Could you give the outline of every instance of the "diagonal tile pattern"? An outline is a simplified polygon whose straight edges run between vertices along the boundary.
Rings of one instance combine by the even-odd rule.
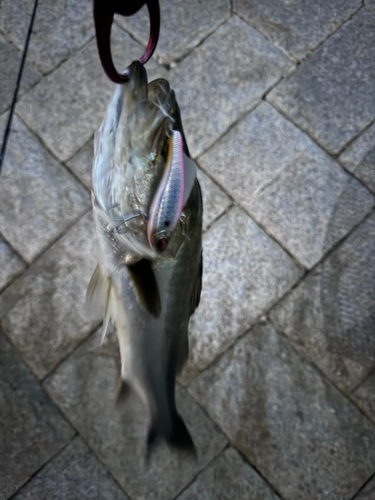
[[[85,294],[88,284],[97,262],[97,242],[95,236],[93,219],[91,213],[82,218],[74,227],[27,270],[23,275],[10,285],[0,297],[0,319],[1,325],[13,343],[22,354],[34,373],[40,378],[44,377],[93,329],[96,323],[86,318],[84,312]]]
[[[178,497],[178,500],[216,500],[220,498],[222,500],[242,499],[263,500],[277,500],[279,498],[248,464],[247,464],[235,450],[231,448],[224,452],[217,458],[199,475],[197,479],[183,494]]]
[[[86,289],[97,260],[98,246],[90,206],[93,135],[101,121],[113,89],[98,61],[90,0],[59,2],[39,0],[0,184],[0,500],[24,499],[205,500],[373,500],[375,465],[375,322],[375,244],[374,181],[375,107],[374,0],[281,0],[275,1],[245,0],[161,0],[161,38],[153,59],[147,65],[149,79],[168,77],[177,95],[189,148],[198,165],[204,204],[204,267],[202,301],[189,326],[190,358],[176,386],[176,401],[199,450],[196,462],[161,445],[145,464],[145,440],[148,424],[144,407],[134,394],[115,403],[119,363],[116,335],[111,335],[101,347],[98,323],[86,319],[84,307]],[[34,0],[3,0],[0,4],[0,136],[4,134]],[[112,30],[112,52],[119,71],[142,54],[148,35],[145,8],[133,18],[117,18]],[[30,370],[43,382],[46,395]]]
[[[200,163],[237,201],[307,268],[314,266],[326,252],[371,210],[375,200],[368,192],[304,134],[279,114],[268,103],[263,103],[235,127],[207,153],[200,158]]]
[[[365,487],[359,494],[359,495],[355,497],[355,500],[372,500],[375,496],[375,478],[373,478]]]
[[[356,402],[356,403],[375,423],[375,370],[373,370],[365,379],[351,394],[351,399]]]
[[[25,269],[25,263],[15,253],[4,240],[0,236],[0,289],[2,289],[15,278],[18,274],[22,273]]]
[[[3,235],[21,255],[26,261],[31,262],[43,251],[70,225],[90,209],[90,197],[88,192],[80,185],[74,179],[46,150],[35,137],[20,121],[17,117],[13,117],[11,134],[8,143],[6,155],[0,180],[0,224]]]
[[[10,107],[15,89],[21,61],[22,53],[12,44],[6,40],[0,32],[0,71],[1,75],[0,98],[0,114]],[[19,94],[20,96],[24,93],[41,78],[41,75],[27,62],[24,69],[22,83]]]
[[[272,304],[289,290],[302,275],[302,270],[295,265],[291,258],[242,211],[236,207],[232,209],[211,228],[204,237],[203,244],[204,259],[203,270],[203,283],[200,307],[190,321],[189,341],[190,345],[190,357],[181,379],[184,383],[205,368],[241,334],[245,332]]]
[[[350,500],[375,469],[375,427],[342,395],[328,383],[268,323],[256,327],[230,349],[213,365],[190,384],[189,390],[228,436],[232,442],[280,493],[282,497],[292,500],[324,500]]]
[[[195,158],[215,142],[240,115],[251,109],[267,90],[271,88],[281,77],[293,68],[293,64],[277,49],[258,33],[237,17],[233,17],[210,37],[176,68],[171,72],[170,79],[180,105],[185,132],[189,140],[191,154]]]
[[[295,124],[308,133],[331,154],[338,154],[343,147],[375,119],[375,102],[373,98],[373,83],[375,76],[375,32],[373,28],[375,20],[375,12],[364,8],[321,46],[316,52],[287,79],[275,88],[266,98],[269,102],[288,116]]]
[[[87,500],[95,498],[103,500],[129,500],[110,474],[78,436],[73,440],[60,454],[49,463],[15,496],[13,500],[39,500],[43,498],[50,498],[56,500]]]
[[[314,49],[361,7],[361,0],[335,0],[328,2],[321,0],[313,2],[306,0],[301,0],[297,2],[291,2],[287,0],[283,0],[276,2],[265,2],[261,0],[234,0],[234,10],[254,28],[287,54],[297,59],[305,57],[307,53]]]
[[[85,44],[94,34],[94,25],[92,19],[92,5],[90,0],[82,0],[78,2],[51,2],[47,0],[38,0],[38,6],[28,53],[28,61],[44,74],[49,72],[56,66]],[[6,35],[19,49],[23,51],[26,35],[35,2],[27,0],[3,0],[0,9],[0,28]]]
[[[36,380],[19,355],[6,339],[4,335],[0,330],[0,444],[1,448],[0,459],[0,499],[4,500],[8,498],[40,468],[43,464],[57,453],[74,436],[74,431],[61,415],[44,393]]]
[[[375,365],[375,289],[374,285],[375,267],[375,216],[373,215],[363,224],[283,301],[270,313],[275,325],[279,328],[317,365],[344,391],[349,391],[362,380],[371,367]]]
[[[179,59],[190,52],[205,38],[217,29],[230,15],[230,0],[207,0],[203,2],[199,0],[191,0],[187,2],[183,0],[160,0],[161,17],[160,38],[155,53],[156,59],[164,64],[169,64]],[[140,42],[146,45],[149,33],[149,18],[146,5],[133,18],[117,16],[116,20],[118,24]]]
[[[375,193],[375,123],[374,123],[340,155],[340,162],[351,172],[365,184]]]

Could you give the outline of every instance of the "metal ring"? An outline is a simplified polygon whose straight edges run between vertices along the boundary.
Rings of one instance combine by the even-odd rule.
[[[148,44],[144,53],[139,60],[143,65],[150,59],[157,45],[160,29],[160,10],[158,0],[134,0],[131,2],[126,2],[119,0],[93,0],[93,10],[97,44],[100,58],[103,68],[108,77],[115,83],[121,84],[128,81],[128,73],[119,74],[116,69],[113,62],[110,45],[110,38],[113,19],[115,13],[126,16],[131,16],[140,10],[146,2],[148,8],[150,23],[150,34]]]

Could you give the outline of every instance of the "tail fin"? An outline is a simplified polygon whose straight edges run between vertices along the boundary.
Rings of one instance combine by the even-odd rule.
[[[147,457],[149,457],[156,444],[159,437],[164,437],[169,445],[191,455],[195,458],[197,457],[196,449],[189,431],[180,415],[176,411],[173,421],[173,425],[171,433],[166,434],[158,430],[158,422],[156,421],[152,422],[148,435],[147,442]]]

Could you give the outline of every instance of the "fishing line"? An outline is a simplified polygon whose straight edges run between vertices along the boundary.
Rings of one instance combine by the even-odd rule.
[[[12,120],[17,100],[18,93],[22,77],[25,62],[27,54],[29,42],[31,35],[35,17],[38,3],[38,0],[35,1],[26,40],[22,57],[19,71],[14,94],[10,110],[7,124],[4,135],[3,142],[0,154],[0,174],[1,174],[3,162],[5,155],[8,138],[10,134]]]

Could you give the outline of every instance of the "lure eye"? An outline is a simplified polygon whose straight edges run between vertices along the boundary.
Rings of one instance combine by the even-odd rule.
[[[167,246],[168,242],[169,241],[165,238],[161,238],[161,239],[157,241],[156,246],[157,250],[161,251],[160,252],[164,251]]]

